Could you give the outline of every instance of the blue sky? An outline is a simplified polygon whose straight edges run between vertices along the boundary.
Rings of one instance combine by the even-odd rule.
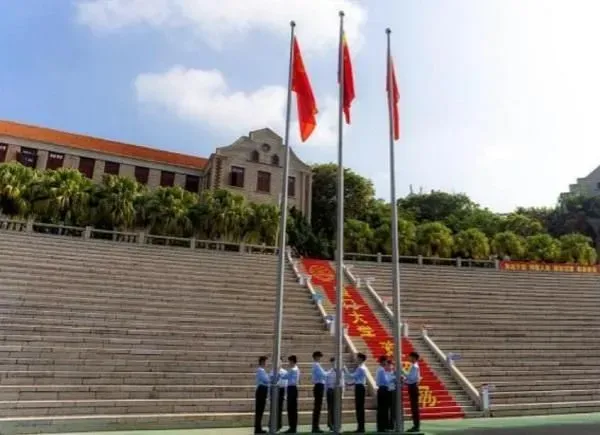
[[[316,134],[305,144],[299,144],[297,129],[292,130],[292,143],[301,157],[312,163],[336,159],[336,59],[337,11],[342,7],[347,13],[347,32],[354,61],[357,98],[353,110],[353,123],[345,132],[345,165],[374,180],[379,196],[389,199],[387,123],[385,88],[385,26],[393,28],[393,50],[401,93],[402,139],[396,144],[398,194],[407,194],[409,187],[464,192],[481,204],[504,213],[519,205],[550,205],[578,177],[585,176],[600,163],[598,119],[600,95],[600,64],[597,59],[599,3],[589,0],[425,0],[420,2],[404,0],[207,0],[64,0],[41,2],[0,2],[0,49],[4,59],[0,74],[0,117],[208,157],[216,146],[227,145],[251,129],[268,126],[282,133],[287,67],[289,19],[296,19],[299,39],[320,109]]]

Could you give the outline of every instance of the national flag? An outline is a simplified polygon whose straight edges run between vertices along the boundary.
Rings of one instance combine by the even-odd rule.
[[[348,44],[344,33],[342,39],[342,65],[339,67],[343,68],[343,110],[347,124],[351,123],[350,111],[351,105],[355,97],[354,81],[352,64]]]
[[[301,140],[305,142],[312,133],[317,125],[316,116],[318,112],[315,99],[310,81],[305,68],[297,39],[294,36],[293,47],[293,61],[292,84],[292,91],[296,93],[296,97]]]
[[[386,87],[388,94],[388,100],[392,116],[393,124],[393,136],[394,140],[398,140],[400,136],[400,128],[399,109],[398,105],[400,99],[400,95],[396,79],[394,66],[392,57],[388,54],[388,65]]]

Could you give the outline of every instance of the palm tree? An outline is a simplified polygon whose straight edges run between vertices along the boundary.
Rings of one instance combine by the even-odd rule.
[[[133,229],[135,226],[137,213],[136,208],[139,205],[140,199],[146,190],[144,186],[131,178],[111,175],[106,175],[102,184],[98,185],[94,192],[93,204],[94,214],[94,222],[95,226],[105,229],[115,229],[121,231]]]
[[[25,217],[29,210],[28,191],[32,182],[39,178],[40,174],[35,170],[17,163],[0,164],[0,213],[12,216]]]
[[[178,186],[174,187],[163,187],[147,192],[142,198],[141,208],[139,208],[140,220],[144,226],[148,229],[151,234],[164,235],[179,237],[188,237],[192,235],[193,231],[192,221],[190,217],[190,211],[198,200],[198,196],[185,190]]]
[[[279,210],[277,206],[270,204],[259,204],[251,203],[249,206],[249,212],[246,221],[246,226],[244,236],[246,242],[255,244],[264,243],[271,246],[275,244],[279,227]]]
[[[76,169],[60,169],[55,171],[47,171],[32,183],[29,195],[33,212],[41,221],[51,223],[78,226],[88,225],[90,218],[90,201],[93,183]]]

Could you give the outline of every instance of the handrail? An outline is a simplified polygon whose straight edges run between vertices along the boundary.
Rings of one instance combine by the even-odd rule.
[[[258,254],[277,255],[278,247],[261,244],[256,244],[240,242],[232,242],[216,240],[204,240],[193,237],[189,238],[151,234],[144,231],[124,231],[100,229],[89,226],[81,227],[59,224],[44,223],[31,220],[19,220],[0,217],[0,231],[24,233],[32,234],[36,233],[75,238],[81,238],[87,240],[103,240],[120,243],[147,245],[165,245],[203,249],[210,249],[220,251],[235,251],[245,254]]]
[[[450,361],[448,357],[435,343],[428,334],[426,329],[422,328],[422,336],[425,342],[433,353],[442,361],[443,361],[453,377],[459,384],[467,394],[472,401],[481,409],[483,406],[481,396],[478,391],[473,385],[455,365],[454,363]]]
[[[422,336],[425,342],[433,353],[445,364],[453,377],[459,384],[474,403],[482,410],[482,404],[481,397],[478,391],[466,377],[448,358],[427,334],[427,330],[422,328]],[[389,320],[393,322],[394,318],[393,312],[373,288],[370,283],[365,280],[365,285],[370,295],[376,300],[388,317]],[[354,285],[358,280],[348,268],[344,266],[345,273]],[[404,322],[402,326],[404,334],[408,329],[408,325]]]
[[[493,268],[497,267],[497,258],[491,258],[487,260],[467,259],[456,257],[428,257],[420,255],[412,256],[401,255],[398,262],[403,263],[423,265],[428,265],[466,267],[470,267]],[[392,255],[378,253],[374,254],[368,253],[364,253],[344,252],[344,260],[384,263],[392,263]]]
[[[317,308],[323,320],[325,322],[328,315],[321,301],[313,297],[317,294],[309,278],[305,280],[305,284],[317,306]],[[343,339],[345,345],[348,349],[354,359],[356,360],[358,351],[350,336],[344,330]],[[374,397],[377,390],[375,380],[368,369],[367,365],[365,364],[366,371],[367,387],[371,396]],[[292,257],[291,250],[287,248],[286,253],[286,259],[291,266],[298,280],[303,279],[302,275],[298,269]]]

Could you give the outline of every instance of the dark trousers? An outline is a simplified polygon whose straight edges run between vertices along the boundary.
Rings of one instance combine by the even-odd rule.
[[[419,388],[418,384],[408,384],[407,386],[410,404],[413,423],[414,428],[419,429],[420,427],[420,421],[419,398]]]
[[[389,397],[388,395],[390,413],[389,424],[389,428],[391,429],[395,429],[396,421],[396,408],[397,394],[397,390],[392,390],[394,391],[389,391]]]
[[[384,432],[388,429],[389,425],[389,391],[387,387],[379,386],[377,392],[377,410],[376,414],[377,426],[377,432]]]
[[[287,409],[288,421],[290,432],[297,432],[298,414],[298,403],[297,405],[298,397],[298,391],[297,386],[287,386]]]
[[[334,389],[328,388],[326,391],[327,413],[327,424],[330,429],[333,430],[334,426],[334,414],[335,404],[334,406],[335,391]]]
[[[262,432],[262,422],[263,416],[265,409],[268,392],[268,386],[257,386],[255,394],[255,422],[254,424],[255,432]]]
[[[278,402],[277,413],[276,418],[277,418],[276,422],[276,426],[278,430],[282,428],[282,421],[283,405],[285,398],[286,389],[280,387],[278,390]]]
[[[366,390],[365,385],[357,384],[355,386],[355,408],[357,424],[357,432],[365,432],[365,402]]]
[[[322,407],[323,402],[323,398],[325,390],[325,384],[315,384],[313,390],[314,404],[312,416],[312,430],[319,429],[320,423],[320,415]]]

